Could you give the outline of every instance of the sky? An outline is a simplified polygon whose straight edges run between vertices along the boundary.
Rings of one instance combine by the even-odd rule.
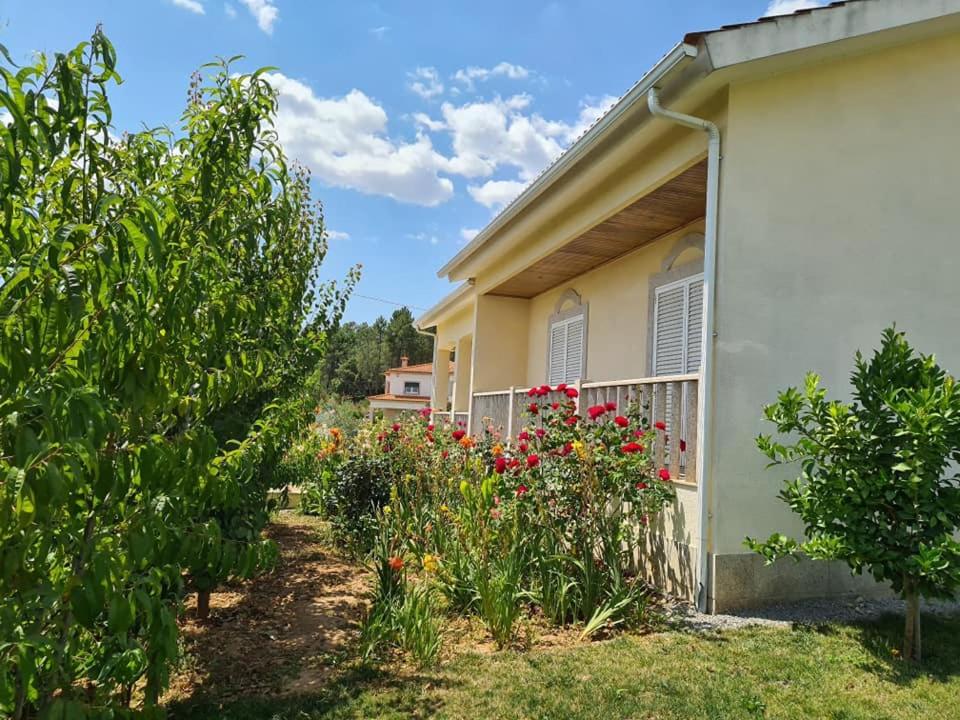
[[[435,272],[686,33],[823,4],[817,0],[223,0],[0,0],[0,40],[17,63],[30,62],[34,53],[63,51],[86,39],[99,21],[116,48],[123,84],[110,91],[117,131],[176,124],[183,108],[191,71],[219,56],[243,55],[239,71],[271,66],[270,80],[279,93],[278,131],[286,152],[312,169],[315,195],[323,201],[330,245],[321,273],[323,279],[341,279],[352,265],[362,264],[362,277],[345,315],[347,320],[370,321],[405,304],[417,315],[455,288]]]

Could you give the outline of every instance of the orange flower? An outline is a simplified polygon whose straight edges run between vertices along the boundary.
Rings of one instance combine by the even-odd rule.
[[[501,444],[496,444],[491,448],[491,452],[494,457],[500,457],[503,453],[503,448]]]
[[[388,565],[393,571],[398,572],[402,569],[404,564],[402,558],[398,556],[392,556],[388,561]]]
[[[459,440],[459,444],[465,449],[469,449],[475,446],[475,441],[473,437],[469,436],[464,436]]]

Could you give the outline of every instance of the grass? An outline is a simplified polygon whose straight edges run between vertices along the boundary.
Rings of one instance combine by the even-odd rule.
[[[305,720],[360,718],[530,718],[566,720],[605,718],[682,719],[774,718],[783,719],[880,720],[894,718],[960,718],[960,618],[926,618],[924,629],[925,660],[919,667],[893,658],[901,624],[899,617],[864,626],[797,627],[793,629],[753,628],[734,632],[699,634],[674,631],[644,636],[623,636],[610,641],[550,650],[463,655],[430,673],[418,674],[404,668],[375,670],[352,664],[319,691],[300,697],[246,699],[228,705],[187,701],[171,708],[171,717],[179,720],[248,719]]]

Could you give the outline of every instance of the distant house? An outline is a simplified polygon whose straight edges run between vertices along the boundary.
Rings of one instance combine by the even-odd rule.
[[[388,419],[393,419],[405,412],[415,412],[431,406],[434,388],[432,363],[409,365],[409,357],[403,356],[399,367],[391,368],[385,371],[385,384],[384,393],[367,397],[371,415],[379,411]],[[448,361],[447,373],[452,375],[455,363]],[[442,408],[447,408],[448,398],[442,398]]]
[[[657,583],[713,612],[786,599],[884,591],[868,578],[853,578],[844,566],[808,562],[767,565],[743,546],[744,537],[803,529],[776,494],[793,469],[767,470],[754,438],[769,429],[760,409],[812,368],[833,391],[847,389],[853,350],[874,348],[884,327],[895,321],[916,346],[935,353],[945,367],[960,371],[960,246],[957,219],[960,173],[960,0],[853,0],[686,36],[438,272],[461,286],[417,320],[420,328],[435,334],[435,365],[445,367],[455,352],[453,408],[476,433],[489,422],[513,434],[522,422],[527,388],[545,383],[579,384],[581,404],[640,401],[680,439],[662,457],[675,481],[677,500],[654,533],[650,574]],[[435,385],[435,407],[451,393],[444,375]]]

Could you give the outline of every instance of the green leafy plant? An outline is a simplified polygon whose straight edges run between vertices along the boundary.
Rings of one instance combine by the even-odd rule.
[[[340,315],[346,295],[332,285],[317,284],[317,271],[326,251],[320,207],[310,199],[308,173],[286,162],[273,128],[277,97],[260,71],[243,76],[220,62],[194,78],[178,130],[149,130],[119,136],[112,126],[108,87],[118,81],[114,48],[100,31],[75,49],[21,68],[0,59],[0,109],[10,118],[0,123],[0,465],[0,713],[6,717],[114,717],[130,714],[134,687],[142,688],[142,713],[153,715],[178,648],[176,619],[188,588],[204,594],[224,579],[250,576],[271,563],[276,551],[259,533],[269,514],[273,462],[304,423],[305,409],[298,388],[323,347],[324,329]]]
[[[853,402],[828,401],[817,374],[808,374],[803,392],[791,387],[778,395],[778,402],[765,408],[765,414],[786,442],[760,435],[757,446],[776,465],[799,464],[800,476],[788,483],[779,496],[803,519],[806,537],[801,542],[776,533],[763,543],[747,537],[747,545],[771,562],[780,557],[805,555],[815,559],[843,560],[858,574],[866,570],[881,582],[888,582],[907,601],[903,657],[920,660],[920,598],[951,598],[960,586],[960,545],[955,538],[960,524],[960,487],[957,476],[948,474],[950,464],[960,462],[960,388],[932,357],[914,352],[902,333],[891,328],[884,331],[880,347],[868,362],[858,351],[852,376]]]

